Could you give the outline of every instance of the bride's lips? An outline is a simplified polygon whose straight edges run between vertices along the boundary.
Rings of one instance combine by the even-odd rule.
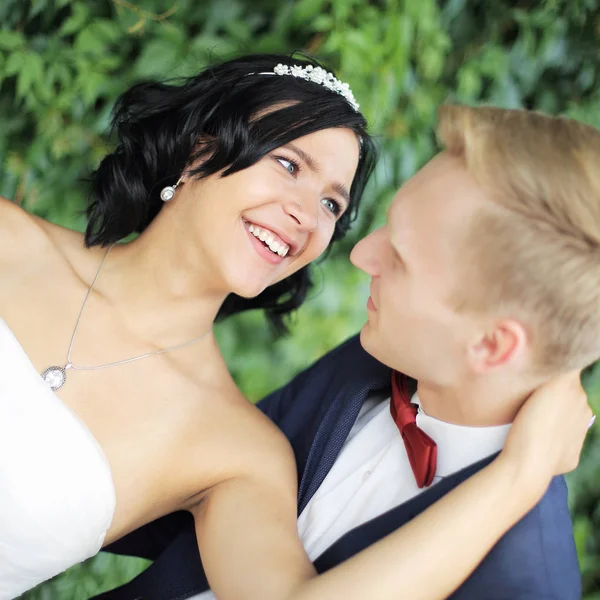
[[[270,232],[280,239],[284,243],[289,247],[287,256],[291,257],[297,255],[300,249],[300,243],[290,237],[277,227],[268,226],[257,221],[249,220],[245,218],[241,218],[247,230],[251,224],[253,225]]]
[[[370,287],[369,286],[370,295],[367,301],[367,305],[366,306],[367,310],[373,311],[377,311],[377,307],[373,299],[373,284],[374,282],[372,280]]]

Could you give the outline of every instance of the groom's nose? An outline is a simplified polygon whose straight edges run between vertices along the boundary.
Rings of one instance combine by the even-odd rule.
[[[371,276],[375,277],[379,275],[381,260],[383,256],[383,243],[385,239],[385,228],[382,227],[369,234],[355,245],[350,256],[351,263]]]

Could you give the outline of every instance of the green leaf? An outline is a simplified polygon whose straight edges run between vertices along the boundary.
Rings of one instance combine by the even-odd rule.
[[[48,0],[31,0],[31,6],[28,15],[28,20],[31,20],[45,10],[48,6]]]
[[[24,62],[26,53],[24,52],[19,51],[11,53],[8,58],[4,70],[4,76],[10,76],[18,74],[20,71]]]
[[[29,52],[23,55],[21,66],[17,82],[17,97],[22,98],[26,96],[32,88],[33,84],[41,80],[43,76],[44,65],[41,58],[37,53]]]
[[[75,49],[78,53],[87,54],[94,56],[101,56],[108,52],[108,46],[115,43],[118,39],[124,36],[117,25],[106,20],[96,20],[83,28],[76,37],[75,44]]]
[[[457,91],[459,100],[465,102],[470,102],[478,96],[482,88],[481,75],[472,67],[466,66],[461,69],[457,75],[458,83],[458,87]]]
[[[80,93],[82,98],[87,105],[91,105],[95,103],[105,88],[106,86],[106,79],[104,74],[93,71],[90,71],[85,73],[81,73],[78,79]]]
[[[292,20],[294,24],[300,24],[304,25],[308,23],[319,15],[327,13],[325,6],[328,2],[328,0],[301,0],[295,3],[292,15]]]
[[[72,35],[81,30],[87,21],[90,15],[89,9],[85,3],[81,2],[71,2],[71,15],[63,23],[57,33],[62,37]]]
[[[135,76],[143,78],[148,77],[164,77],[169,75],[170,71],[178,62],[180,58],[179,51],[179,47],[169,41],[158,38],[149,42],[144,48],[134,67]]]
[[[114,42],[124,37],[124,33],[116,22],[106,19],[96,19],[91,26],[97,36],[103,38],[108,42]]]
[[[4,50],[13,51],[25,47],[25,39],[21,32],[12,31],[4,29],[0,30],[0,49]]]
[[[321,32],[328,32],[332,28],[333,24],[333,16],[326,14],[321,14],[316,17],[312,23],[312,27],[314,31]]]

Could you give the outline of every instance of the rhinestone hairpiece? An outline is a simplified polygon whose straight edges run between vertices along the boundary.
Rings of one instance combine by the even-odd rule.
[[[359,106],[348,84],[340,81],[331,73],[320,67],[315,67],[311,65],[304,67],[297,65],[288,66],[280,63],[275,66],[272,72],[258,73],[261,75],[288,75],[316,83],[340,95],[352,106],[355,111],[358,111]]]

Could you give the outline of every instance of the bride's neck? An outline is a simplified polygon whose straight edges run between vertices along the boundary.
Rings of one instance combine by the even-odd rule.
[[[228,291],[218,284],[215,272],[199,247],[179,239],[172,233],[162,234],[151,226],[133,242],[116,246],[111,250],[94,288],[128,318],[141,324],[150,324],[158,332],[183,330],[192,333],[210,328]]]

